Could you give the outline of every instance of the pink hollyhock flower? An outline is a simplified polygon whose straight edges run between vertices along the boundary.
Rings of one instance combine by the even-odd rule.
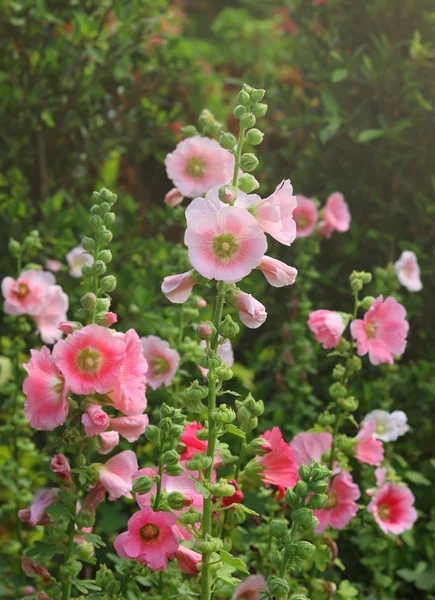
[[[384,458],[384,450],[382,442],[375,438],[374,433],[377,424],[373,421],[368,422],[370,423],[363,424],[359,432],[356,437],[357,443],[354,449],[354,454],[359,462],[375,466],[379,466],[382,462]]]
[[[156,336],[150,336],[141,338],[143,353],[149,368],[147,376],[147,381],[152,389],[157,389],[163,385],[169,386],[178,368],[180,359],[178,352],[170,347],[169,343]]]
[[[403,251],[398,261],[394,264],[394,268],[399,281],[399,282],[411,292],[420,292],[423,286],[421,281],[419,265],[415,253],[411,251]]]
[[[318,229],[320,234],[328,238],[330,238],[333,231],[344,232],[348,230],[350,226],[351,218],[350,212],[342,194],[338,192],[335,192],[329,196],[322,212],[323,221],[319,225]]]
[[[144,414],[139,415],[122,417],[120,417],[111,419],[110,424],[111,428],[117,432],[129,442],[133,442],[139,439],[139,438],[144,432],[149,422],[148,416]]]
[[[328,349],[336,347],[346,327],[346,326],[341,315],[336,312],[322,309],[323,310],[312,311],[308,320],[308,325],[310,329],[314,334],[317,341],[322,344],[325,349]]]
[[[147,402],[145,394],[146,386],[146,374],[148,370],[148,364],[143,354],[143,348],[141,340],[135,330],[131,329],[124,334],[118,332],[114,335],[117,339],[122,340],[125,345],[125,354],[118,377],[114,386],[113,391],[110,395],[113,402],[114,407],[126,415],[131,416],[141,415],[146,408]]]
[[[67,319],[67,312],[69,304],[68,296],[65,294],[60,286],[56,285],[50,288],[40,312],[34,316],[34,319],[43,342],[52,344],[61,338],[62,333],[59,329],[59,324]]]
[[[167,299],[174,303],[182,303],[186,302],[190,295],[195,284],[195,280],[192,276],[193,270],[180,274],[165,277],[162,283],[161,289]]]
[[[322,457],[324,453],[331,449],[332,443],[332,435],[327,432],[300,432],[294,436],[290,444],[294,456],[296,467],[298,468],[303,464],[307,466],[311,465],[313,461],[322,462]]]
[[[363,357],[368,351],[370,362],[374,365],[385,363],[393,364],[393,356],[398,356],[404,354],[409,325],[406,319],[406,309],[392,297],[388,297],[384,302],[382,294],[376,299],[371,307],[365,314],[363,320],[354,320],[350,327],[351,334],[357,343],[358,354]]]
[[[115,431],[107,431],[100,434],[100,446],[98,450],[99,454],[105,455],[111,452],[119,443],[119,433]]]
[[[66,259],[70,268],[69,273],[71,277],[78,278],[82,277],[81,269],[84,264],[93,264],[94,258],[83,249],[82,246],[77,246],[67,253]]]
[[[121,534],[115,539],[114,546],[120,558],[133,559],[145,564],[151,569],[155,571],[165,570],[167,566],[167,559],[172,557],[179,547],[179,543],[176,538],[173,529],[179,516],[166,512],[155,512],[150,509],[144,509],[135,513],[128,522],[128,531]]]
[[[298,481],[298,472],[292,448],[283,440],[281,432],[278,427],[274,427],[271,431],[267,431],[260,437],[265,439],[268,444],[269,452],[261,457],[257,457],[257,462],[261,465],[262,469],[261,476],[267,488],[271,484],[277,486],[279,490],[279,498],[283,497],[286,489],[293,486]]]
[[[187,197],[194,198],[206,193],[215,186],[219,186],[229,182],[232,176],[234,168],[234,157],[229,151],[222,149],[217,141],[206,137],[194,136],[180,142],[174,151],[166,156],[165,162],[167,174],[181,194]]]
[[[87,542],[86,542],[85,538],[83,534],[88,533],[92,533],[93,529],[92,527],[84,527],[80,529],[82,533],[76,534],[74,537],[74,543],[77,544],[86,544],[92,548],[93,550],[93,545]]]
[[[105,500],[106,489],[100,482],[91,488],[90,488],[84,500],[84,508],[89,511],[94,512],[98,506],[99,503]]]
[[[109,417],[99,404],[91,403],[87,406],[86,413],[82,414],[81,420],[84,427],[86,436],[90,437],[101,434],[103,432],[109,427],[110,421]]]
[[[258,268],[264,275],[269,284],[278,288],[294,284],[298,271],[293,267],[287,265],[281,261],[270,257],[264,256]]]
[[[35,494],[33,498],[29,509],[25,509],[18,511],[18,516],[22,522],[30,524],[31,526],[44,525],[50,521],[49,517],[45,511],[52,504],[58,493],[58,489],[54,488],[50,489],[46,488],[40,488]]]
[[[40,351],[31,349],[31,359],[29,363],[22,365],[28,374],[23,384],[23,392],[26,397],[24,409],[26,418],[32,428],[42,430],[51,430],[64,423],[68,415],[69,403],[67,395],[67,390],[62,377],[48,348],[44,346]]]
[[[360,492],[359,488],[352,480],[350,473],[346,472],[341,472],[334,477],[327,491],[328,500],[325,508],[320,510],[314,510],[313,513],[319,520],[319,524],[316,529],[316,533],[323,533],[328,526],[337,529],[343,529],[352,519],[356,514],[358,510],[358,506],[355,501],[360,497]]]
[[[55,272],[56,272],[60,271],[62,267],[62,263],[59,261],[51,259],[47,259],[45,263],[45,268],[50,271]]]
[[[198,574],[197,564],[202,560],[202,555],[184,546],[180,545],[174,555],[178,562],[178,565],[181,571],[187,574]]]
[[[261,575],[250,575],[236,588],[231,600],[260,600],[262,594],[260,593],[267,591],[267,584],[265,578]]]
[[[181,436],[181,443],[187,446],[181,455],[180,460],[185,461],[189,460],[197,453],[207,453],[207,441],[199,440],[196,436],[196,432],[203,429],[203,426],[197,422],[187,423]]]
[[[384,467],[380,467],[375,470],[375,474],[376,484],[378,488],[382,487],[385,483],[386,481],[387,469]]]
[[[34,561],[30,557],[22,556],[21,559],[21,566],[23,571],[27,576],[32,578],[37,577],[41,578],[44,584],[50,584],[53,582],[53,578],[47,569],[41,565],[36,565]],[[38,600],[40,599],[45,600],[45,597],[42,597],[40,592],[38,595]],[[25,586],[31,588],[35,591],[32,586]],[[49,600],[48,595],[46,598]]]
[[[58,328],[61,332],[65,334],[69,334],[72,333],[78,329],[82,328],[81,327],[80,323],[71,321],[63,321],[59,323]]]
[[[265,321],[267,317],[267,313],[265,307],[250,294],[243,292],[238,292],[235,298],[235,304],[239,310],[239,318],[248,328],[255,329],[261,326]]]
[[[28,270],[22,272],[17,281],[10,277],[5,277],[2,281],[2,292],[5,300],[3,307],[4,312],[11,315],[19,315],[26,314],[34,316],[40,313],[42,308],[46,301],[48,292],[55,283],[55,278],[51,273],[35,270]]]
[[[109,500],[114,500],[122,496],[131,498],[131,493],[133,482],[133,478],[138,469],[138,465],[136,455],[131,450],[126,450],[111,458],[103,465],[99,472],[100,481],[109,494]]]
[[[174,207],[178,205],[182,202],[184,198],[183,196],[177,188],[173,188],[165,195],[164,199],[164,203],[168,206]]]
[[[64,376],[67,387],[75,394],[87,394],[95,392],[102,394],[108,393],[114,388],[118,380],[125,353],[125,343],[117,339],[104,327],[95,324],[91,324],[68,335],[65,340],[59,340],[53,349],[54,360]]]
[[[297,205],[293,212],[293,217],[296,223],[296,238],[300,238],[307,237],[313,233],[318,219],[318,210],[315,202],[312,200],[303,196],[296,196]]]
[[[33,586],[29,585],[26,585],[24,588],[24,594],[27,595],[33,595],[36,591],[36,590]],[[21,557],[24,558],[26,557]]]
[[[387,483],[375,494],[367,508],[373,515],[377,523],[384,533],[397,535],[412,528],[417,518],[417,512],[414,506],[414,497],[411,491],[405,486],[394,483]]]
[[[54,473],[68,486],[72,481],[72,477],[70,464],[67,458],[64,454],[56,454],[52,459],[50,463],[50,470]]]

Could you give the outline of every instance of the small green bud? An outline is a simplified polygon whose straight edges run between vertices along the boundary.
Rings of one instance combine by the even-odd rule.
[[[310,526],[313,518],[312,514],[312,510],[308,508],[300,508],[292,512],[291,516],[293,521],[303,528],[307,530]]]
[[[104,215],[103,219],[104,225],[107,227],[111,226],[115,221],[116,216],[114,212],[108,212]]]
[[[112,241],[113,236],[112,232],[107,229],[105,227],[100,229],[97,233],[98,238],[101,243],[105,245],[106,245]]]
[[[181,435],[184,429],[184,425],[178,424],[173,424],[170,429],[169,432],[169,437],[172,438],[179,438]]]
[[[148,425],[145,431],[145,434],[148,440],[154,442],[158,442],[160,438],[160,431],[158,427],[154,425]]]
[[[307,496],[308,492],[308,487],[307,483],[302,480],[296,483],[293,488],[294,493],[300,498],[304,498]]]
[[[328,496],[325,494],[313,494],[310,499],[307,505],[311,508],[319,510],[324,508],[325,507],[328,500]]]
[[[14,255],[18,255],[21,249],[21,245],[18,241],[13,238],[10,238],[8,245],[8,249],[10,253]]]
[[[325,411],[319,415],[318,418],[318,423],[323,426],[332,425],[335,421],[336,418],[334,414],[329,413],[329,411]]]
[[[81,299],[81,304],[86,310],[90,311],[94,309],[96,307],[97,299],[96,295],[92,293],[88,293],[84,295],[83,295]]]
[[[140,476],[135,479],[133,486],[133,491],[139,494],[145,494],[151,491],[154,484],[153,478],[146,476]]]
[[[346,368],[349,374],[350,375],[351,375],[361,370],[362,366],[362,362],[360,358],[357,356],[352,356],[347,360],[346,364]]]
[[[93,275],[98,276],[99,276],[103,275],[106,271],[107,270],[106,266],[104,262],[100,260],[96,260],[91,266]]]
[[[296,544],[296,556],[302,560],[306,560],[310,559],[312,555],[315,550],[315,546],[309,542],[307,541],[301,541]]]
[[[357,409],[359,404],[357,399],[355,397],[351,396],[347,398],[341,398],[337,400],[338,404],[343,408],[349,412],[355,412]]]
[[[197,541],[195,547],[200,553],[205,554],[210,554],[219,550],[222,546],[222,541],[217,538],[212,538],[211,536],[205,540],[201,540]]]
[[[238,105],[234,108],[233,112],[234,116],[238,119],[240,120],[245,113],[247,113],[247,109],[242,105]]]
[[[363,282],[360,280],[362,279],[355,279],[351,281],[351,289],[353,293],[356,293],[360,291],[363,287]]]
[[[194,125],[187,125],[182,127],[180,131],[185,138],[187,138],[199,135],[199,133],[197,129]]]
[[[94,549],[92,545],[93,544],[85,543],[80,543],[82,544],[78,544],[76,548],[77,548],[76,553],[77,551],[77,557],[81,560],[89,563],[94,561]]]
[[[194,400],[201,400],[207,397],[208,393],[208,387],[200,385],[198,381],[196,380],[186,389],[185,394],[187,398]]]
[[[103,278],[100,283],[100,287],[103,292],[112,292],[116,287],[116,282],[117,284],[116,278],[112,275],[108,275]]]
[[[95,240],[89,237],[84,237],[81,243],[82,247],[87,253],[91,253],[94,249],[95,245]]]
[[[222,362],[220,358],[215,352],[211,351],[209,351],[201,360],[200,362],[200,366],[207,369],[215,369],[220,366]]]
[[[107,263],[111,262],[112,258],[112,254],[110,250],[106,249],[101,251],[98,253],[98,260],[100,260],[107,264]]]
[[[193,458],[186,462],[186,468],[191,471],[201,471],[206,469],[213,463],[212,458],[206,455],[200,454],[195,454]]]
[[[179,462],[180,458],[180,456],[176,450],[172,449],[167,451],[163,454],[163,460],[164,464],[175,464]]]
[[[60,567],[60,580],[66,580],[74,578],[79,574],[82,568],[82,564],[78,561],[69,559],[69,561]]]
[[[310,478],[311,472],[310,468],[303,464],[299,467],[298,474],[302,481],[307,482],[308,482]]]
[[[260,184],[258,182],[253,176],[248,173],[244,173],[238,180],[238,187],[242,192],[249,193],[253,191],[258,188]]]
[[[96,584],[103,589],[105,589],[106,585],[110,582],[115,580],[115,576],[111,570],[107,568],[107,566],[103,564],[100,568],[96,574]]]
[[[251,98],[249,93],[242,89],[239,93],[237,97],[237,99],[238,103],[244,106],[248,107],[251,103]]]
[[[188,511],[180,515],[179,514],[178,522],[182,525],[186,525],[188,524],[193,525],[202,521],[202,513],[194,510],[191,507]]]
[[[250,172],[256,169],[259,163],[259,162],[257,158],[254,154],[250,153],[246,153],[242,155],[241,160],[241,167],[244,171],[249,172]]]
[[[198,429],[200,430],[196,431],[196,438],[201,441],[205,441],[208,440],[208,430],[205,426],[203,429]]]
[[[285,494],[285,500],[293,510],[295,510],[299,507],[300,503],[300,499],[299,498],[294,492],[292,489],[288,489]]]
[[[184,471],[183,467],[179,464],[175,464],[170,464],[166,465],[165,470],[165,471],[169,476],[173,477],[177,477],[181,475]]]
[[[223,424],[228,424],[234,421],[236,417],[235,412],[224,404],[222,404],[211,412],[212,419],[218,423]],[[217,370],[216,374],[219,379],[218,371]]]
[[[360,272],[359,274],[360,278],[364,285],[365,284],[369,284],[372,280],[372,274],[367,272]]]
[[[343,364],[336,364],[334,368],[332,374],[333,378],[337,380],[342,380],[346,374],[346,370]]]
[[[268,105],[263,103],[257,103],[259,104],[255,104],[252,108],[251,111],[254,115],[256,118],[260,118],[266,115],[268,109]]]
[[[167,499],[169,507],[173,510],[181,510],[187,506],[191,505],[191,501],[180,492],[176,491],[168,494]]]
[[[255,125],[256,119],[253,113],[251,112],[247,112],[242,115],[242,116],[240,120],[242,128],[247,129],[252,127]]]
[[[345,386],[338,382],[334,382],[329,388],[329,393],[331,397],[336,399],[339,398],[346,396],[347,392],[347,390]]]
[[[239,504],[232,505],[231,510],[227,512],[227,519],[230,524],[239,525],[243,523],[246,519],[246,514],[243,509],[243,507]]]
[[[250,95],[251,100],[255,103],[261,102],[266,92],[266,90],[262,89],[253,89]]]
[[[271,536],[277,539],[281,538],[287,531],[288,528],[286,523],[284,521],[277,519],[273,519],[270,523],[269,527],[269,531]]]
[[[81,270],[82,275],[86,278],[89,278],[93,276],[93,265],[91,264],[86,263],[82,265]]]
[[[210,487],[211,494],[217,497],[229,497],[233,496],[236,492],[236,488],[231,484],[224,482],[213,484]]]
[[[254,88],[245,83],[242,84],[242,89],[246,92],[250,94],[253,90]]]
[[[229,204],[233,202],[237,199],[237,188],[231,185],[228,184],[223,186],[219,189],[218,195],[219,193],[219,199],[223,202],[227,204]]]
[[[328,488],[328,484],[327,482],[322,480],[318,480],[310,483],[309,488],[310,491],[315,493],[316,494],[323,494],[326,490]]]
[[[228,132],[221,132],[219,139],[219,143],[221,147],[228,150],[232,150],[235,146],[237,142],[235,136]]]
[[[199,339],[204,340],[210,339],[212,337],[216,334],[216,329],[214,325],[211,321],[204,321],[199,324],[199,325],[197,329],[197,334],[199,338]]]
[[[110,299],[108,298],[98,298],[96,308],[98,312],[105,312],[109,311],[111,303]]]
[[[99,229],[103,224],[103,220],[99,215],[95,215],[95,214],[90,217],[90,224],[93,230],[95,231]]]
[[[221,323],[219,328],[219,332],[222,337],[226,339],[231,339],[235,337],[239,333],[240,329],[239,325],[234,321],[230,315],[226,315]]]
[[[216,369],[215,374],[218,379],[222,381],[229,381],[233,376],[233,371],[224,364],[221,365],[221,366]]]
[[[264,133],[259,130],[260,129],[254,128],[248,131],[246,136],[245,139],[246,142],[252,145],[258,145],[262,143],[264,137]]]
[[[285,579],[275,575],[271,575],[267,580],[268,586],[268,590],[272,595],[274,597],[278,600],[285,597],[289,591],[289,585]]]

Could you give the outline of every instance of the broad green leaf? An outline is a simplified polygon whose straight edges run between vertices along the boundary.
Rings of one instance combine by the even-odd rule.
[[[363,131],[358,135],[357,140],[358,143],[366,143],[378,138],[384,136],[385,134],[384,130],[380,129],[368,129]]]
[[[334,84],[335,83],[342,81],[347,78],[348,74],[348,70],[343,68],[335,70],[332,74],[331,80]]]
[[[244,573],[249,574],[245,563],[239,558],[235,557],[226,551],[221,549],[220,554],[221,560],[226,564],[232,567],[233,569],[241,571]]]
[[[410,470],[409,470],[405,472],[404,477],[408,480],[417,485],[419,485],[430,486],[431,484],[430,480],[425,477],[424,475],[419,472]]]
[[[243,439],[246,439],[246,434],[240,429],[233,424],[230,424],[225,427],[224,432],[224,433],[228,433],[234,435]]]
[[[225,564],[221,567],[220,567],[216,574],[217,579],[221,580],[233,587],[239,584],[242,581],[231,574],[236,570],[227,564]]]

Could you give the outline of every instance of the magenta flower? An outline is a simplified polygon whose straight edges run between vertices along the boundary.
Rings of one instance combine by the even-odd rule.
[[[44,302],[40,311],[34,318],[39,333],[43,342],[52,344],[61,338],[62,332],[59,328],[60,323],[65,322],[67,317],[67,312],[69,304],[68,296],[65,294],[60,286],[56,285],[50,287]]]
[[[415,253],[411,251],[403,251],[398,261],[394,264],[394,268],[399,281],[399,282],[411,292],[420,292],[423,286],[421,281],[419,265]]]
[[[58,493],[58,488],[41,488],[34,495],[29,509],[25,509],[18,511],[18,515],[21,521],[32,526],[48,524],[50,520],[48,514],[44,511],[52,504]]]
[[[374,495],[368,507],[368,511],[372,513],[377,523],[384,533],[397,535],[412,528],[417,518],[417,512],[414,506],[414,497],[411,491],[405,486],[394,483],[387,483]]]
[[[161,571],[167,568],[167,559],[172,557],[178,549],[179,544],[173,531],[178,516],[167,512],[155,512],[150,509],[144,509],[135,513],[128,521],[128,531],[121,534],[115,539],[114,546],[120,558],[133,559],[145,564],[154,571]]]
[[[187,574],[198,574],[198,564],[202,559],[202,555],[180,544],[177,550],[174,555],[178,562],[178,565],[181,571]]]
[[[110,422],[111,429],[117,432],[129,442],[133,442],[139,439],[139,438],[144,432],[149,422],[148,416],[144,414],[121,417],[111,419]]]
[[[100,445],[98,451],[100,454],[105,455],[109,454],[119,443],[119,433],[116,431],[107,431],[100,434],[99,439],[100,437]]]
[[[190,295],[195,284],[195,280],[192,276],[193,270],[180,274],[165,277],[162,283],[161,289],[167,299],[174,303],[182,303],[186,302]]]
[[[292,449],[289,444],[283,440],[281,431],[278,427],[274,427],[271,431],[267,431],[260,437],[266,439],[268,451],[265,455],[257,458],[257,462],[262,468],[261,476],[267,488],[271,484],[278,487],[279,493],[279,498],[283,497],[286,489],[293,486],[298,481],[298,471]]]
[[[203,429],[203,426],[197,422],[187,423],[181,436],[181,442],[185,447],[185,449],[181,455],[181,460],[186,461],[190,459],[197,453],[207,453],[207,441],[199,440],[196,436],[196,432]]]
[[[38,315],[46,301],[48,293],[55,284],[55,278],[51,273],[35,270],[28,270],[22,272],[17,281],[10,277],[5,277],[2,282],[2,292],[5,300],[3,307],[4,312],[11,315],[20,315],[25,314],[32,315]]]
[[[109,427],[110,421],[109,417],[99,404],[91,403],[87,407],[86,412],[82,415],[81,419],[85,432],[86,436],[90,437],[101,434],[103,432]]]
[[[346,327],[346,326],[341,315],[336,312],[322,309],[323,310],[312,311],[308,320],[308,326],[313,333],[317,341],[322,344],[325,349],[328,349],[336,347]]]
[[[293,284],[295,282],[298,272],[295,268],[290,266],[279,260],[266,256],[264,256],[258,268],[263,274],[270,285],[278,288]]]
[[[350,211],[342,193],[335,192],[329,196],[322,212],[323,221],[319,225],[319,233],[325,237],[330,238],[334,231],[340,232],[344,232],[348,230],[350,226],[351,218]]]
[[[297,205],[293,212],[293,217],[296,223],[296,238],[300,238],[307,237],[313,233],[318,219],[318,210],[315,202],[307,197],[302,196],[296,195]]]
[[[164,199],[164,203],[168,206],[174,207],[178,205],[182,202],[184,198],[183,196],[177,188],[173,188],[165,195]]]
[[[371,307],[365,314],[363,320],[356,320],[351,323],[350,329],[352,336],[357,342],[358,355],[362,356],[368,353],[370,361],[374,366],[383,363],[393,364],[393,356],[398,356],[404,354],[409,325],[406,319],[406,309],[392,297],[388,297],[384,302],[382,294],[376,299]]]
[[[298,469],[303,464],[307,466],[311,465],[313,461],[322,462],[322,455],[326,452],[331,449],[332,443],[332,435],[327,432],[300,432],[294,436],[290,444],[294,455],[295,463]]]
[[[169,343],[156,336],[150,336],[141,338],[143,354],[148,364],[148,368],[147,381],[152,389],[157,389],[163,385],[169,386],[178,368],[180,359],[178,352],[170,347]]]
[[[232,176],[234,168],[234,157],[229,151],[222,149],[217,141],[206,137],[194,136],[180,142],[174,151],[166,156],[165,162],[167,174],[181,194],[192,199],[206,193],[212,188],[229,182]]]
[[[114,500],[122,496],[131,498],[131,493],[133,482],[133,478],[138,469],[138,465],[136,455],[131,450],[126,450],[110,458],[100,469],[99,474],[100,482],[109,494],[109,500]]]
[[[255,329],[261,326],[265,321],[267,317],[267,313],[265,307],[250,294],[240,291],[235,295],[235,304],[239,310],[239,318],[248,328]]]
[[[67,253],[66,258],[68,264],[70,268],[69,273],[71,277],[78,278],[82,277],[81,267],[85,264],[93,264],[94,258],[83,249],[82,246],[77,246]]]
[[[249,575],[235,590],[231,600],[260,600],[262,595],[261,592],[267,591],[267,584],[265,578],[261,575]]]
[[[334,477],[326,493],[329,497],[325,508],[320,510],[314,510],[313,513],[319,520],[319,524],[316,529],[316,533],[323,533],[328,526],[334,529],[343,529],[354,517],[357,513],[358,509],[358,505],[355,501],[360,497],[360,492],[359,488],[352,480],[350,473],[346,472],[341,472]]]
[[[374,434],[376,428],[376,424],[373,420],[365,424],[363,424],[359,432],[356,437],[357,443],[354,449],[354,454],[359,462],[375,466],[380,466],[384,458],[384,450],[382,442],[375,437]]]
[[[22,365],[28,374],[23,384],[23,392],[26,397],[24,409],[26,418],[32,428],[42,430],[51,430],[64,423],[67,417],[69,405],[66,388],[62,377],[48,348],[44,346],[40,351],[31,349],[31,358],[29,363]]]

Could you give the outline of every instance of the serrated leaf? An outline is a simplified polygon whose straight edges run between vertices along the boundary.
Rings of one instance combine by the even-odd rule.
[[[71,510],[70,512],[69,508],[61,504],[52,504],[46,508],[45,512],[54,519],[58,519],[64,517],[72,518]]]
[[[36,542],[35,545],[25,554],[28,556],[35,559],[41,559],[40,561],[41,563],[47,560],[49,560],[55,555],[56,551],[54,547],[48,544],[41,542]]]
[[[195,486],[195,490],[199,493],[205,498],[209,498],[210,496],[210,491],[199,481],[193,476],[189,476],[190,479],[194,482]]]
[[[95,584],[96,583],[92,580],[81,580],[73,579],[72,582],[75,587],[81,592],[86,594],[88,590],[95,591],[101,591],[101,588]]]
[[[99,547],[106,547],[106,545],[102,538],[99,535],[91,533],[85,533],[87,532],[83,533],[83,536],[86,542],[87,542],[98,548]]]
[[[235,570],[238,570],[244,573],[249,574],[245,563],[239,558],[235,557],[226,551],[221,549],[220,554],[221,560],[226,564],[230,566]]]
[[[228,433],[236,436],[241,438],[245,440],[246,438],[246,434],[240,429],[234,425],[230,424],[225,427],[224,432],[224,433]]]
[[[236,570],[227,564],[225,564],[221,567],[220,567],[216,573],[216,577],[221,580],[233,587],[240,583],[242,581],[231,574]]]
[[[357,139],[357,143],[366,143],[378,138],[384,136],[385,134],[384,130],[380,129],[368,129],[363,131],[358,135]]]

